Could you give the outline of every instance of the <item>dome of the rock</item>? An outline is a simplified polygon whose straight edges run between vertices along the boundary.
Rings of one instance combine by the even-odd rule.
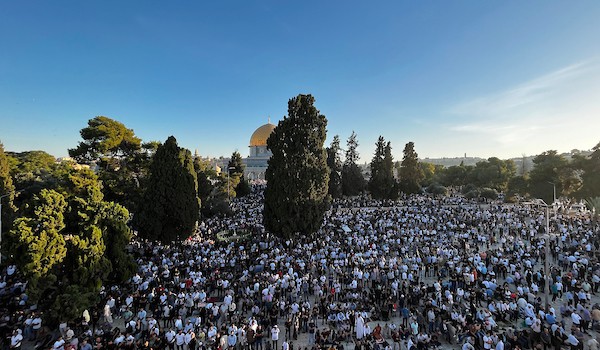
[[[276,125],[268,123],[261,126],[255,130],[250,139],[249,147],[258,147],[267,145],[267,140],[273,130],[275,129]]]

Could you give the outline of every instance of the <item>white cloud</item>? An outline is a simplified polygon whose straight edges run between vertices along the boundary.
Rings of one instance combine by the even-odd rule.
[[[499,115],[511,112],[529,104],[542,101],[556,92],[582,74],[587,70],[591,68],[590,62],[584,62],[571,65],[519,85],[502,92],[477,98],[457,105],[450,109],[450,113],[458,115],[477,116]]]
[[[533,154],[550,149],[565,151],[574,148],[590,148],[598,142],[600,138],[597,134],[600,123],[600,67],[597,59],[573,64],[541,76],[532,80],[517,84],[513,87],[490,95],[479,96],[451,107],[445,114],[461,119],[460,124],[446,125],[445,129],[455,136],[463,136],[468,138],[475,144],[480,145],[479,150],[489,155],[506,156],[517,156],[523,153]]]

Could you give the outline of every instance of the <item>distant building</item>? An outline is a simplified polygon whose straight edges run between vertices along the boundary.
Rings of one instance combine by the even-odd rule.
[[[265,180],[265,176],[268,165],[268,161],[272,155],[272,153],[267,147],[267,140],[275,128],[276,126],[269,122],[257,128],[251,136],[249,144],[249,156],[244,159],[245,168],[244,175],[246,179],[250,181]]]
[[[98,171],[98,167],[96,163],[94,161],[91,165],[85,164],[81,164],[79,163],[74,159],[70,157],[58,157],[60,158],[56,158],[56,163],[59,164],[65,164],[65,163],[69,164],[76,170],[86,169],[90,169],[96,172]]]

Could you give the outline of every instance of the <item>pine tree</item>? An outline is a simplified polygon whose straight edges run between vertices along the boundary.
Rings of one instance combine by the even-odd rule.
[[[327,163],[329,170],[329,187],[328,194],[333,198],[340,198],[342,195],[342,179],[341,181],[342,163],[340,157],[340,140],[338,135],[335,135],[333,139],[329,148],[327,148]]]
[[[134,135],[134,131],[118,121],[104,116],[98,116],[89,120],[87,126],[80,130],[80,134],[83,140],[79,142],[77,147],[69,150],[69,155],[80,163],[97,165],[97,173],[103,184],[102,191],[106,200],[118,202],[135,212],[142,195],[142,187],[140,183],[145,181],[149,165],[156,142],[142,144],[141,139]]]
[[[311,234],[317,231],[322,225],[325,212],[328,207],[328,170],[326,162],[326,153],[323,147],[325,141],[327,120],[314,106],[314,98],[310,95],[300,95],[288,101],[288,116],[281,120],[268,139],[267,144],[273,154],[268,163],[268,168],[266,173],[267,187],[265,191],[264,220],[266,229],[282,237],[290,238],[297,234]]]
[[[187,238],[192,234],[199,217],[199,200],[197,196],[197,179],[190,150],[179,148],[175,138],[171,136],[157,150],[150,168],[150,176],[140,212],[137,219],[141,237],[164,242],[172,242]]]
[[[347,147],[345,155],[345,159],[342,170],[342,194],[348,196],[355,196],[361,193],[366,188],[366,182],[360,168],[357,163],[359,159],[359,155],[357,151],[358,143],[356,133],[353,131],[347,142]]]
[[[418,162],[418,154],[414,151],[414,142],[408,142],[405,146],[403,153],[404,155],[400,169],[400,188],[404,194],[409,194],[420,193],[421,189],[420,183],[424,177],[423,172]]]

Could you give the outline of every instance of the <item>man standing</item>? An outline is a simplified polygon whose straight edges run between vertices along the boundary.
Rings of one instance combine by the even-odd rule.
[[[364,327],[365,329],[365,324],[364,319],[360,313],[359,312],[356,316],[355,327],[356,333],[356,337],[359,341],[360,340],[365,336],[365,332]]]
[[[18,329],[14,330],[13,334],[10,339],[10,349],[19,350],[21,349],[21,346],[23,338],[21,329]]]
[[[237,337],[236,332],[232,330],[229,335],[227,339],[227,344],[229,349],[235,349],[235,348],[237,344]]]
[[[38,333],[41,328],[42,324],[42,320],[39,314],[36,313],[34,318],[32,322],[32,339],[29,340],[33,340],[32,341],[37,339],[37,337]]]
[[[271,331],[272,349],[273,350],[277,350],[278,348],[278,343],[279,335],[280,331],[277,324],[276,324],[272,327]]]
[[[176,333],[175,340],[176,350],[182,350],[184,349],[185,339],[185,334],[184,334],[182,329],[179,329],[177,335]]]

